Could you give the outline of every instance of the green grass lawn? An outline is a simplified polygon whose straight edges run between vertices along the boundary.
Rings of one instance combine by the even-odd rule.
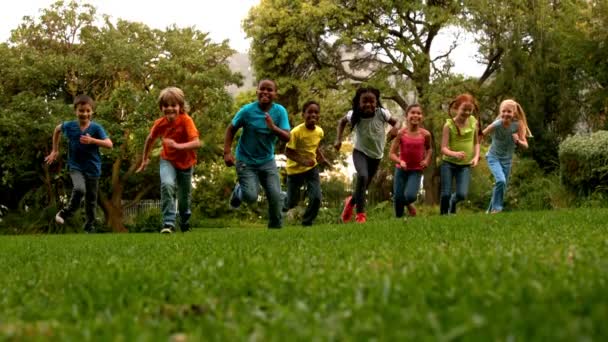
[[[608,339],[608,210],[570,210],[566,211],[505,213],[500,215],[466,214],[450,217],[419,217],[405,221],[393,219],[373,221],[365,225],[322,225],[311,228],[290,227],[277,231],[258,228],[198,229],[186,235],[134,234],[0,236],[0,339],[139,340],[371,340],[604,340]]]

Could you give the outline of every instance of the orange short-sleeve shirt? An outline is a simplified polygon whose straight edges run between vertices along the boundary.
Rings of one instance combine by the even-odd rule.
[[[157,119],[151,129],[150,134],[153,140],[159,137],[172,139],[178,143],[184,143],[189,142],[199,137],[199,133],[191,117],[185,113],[180,113],[173,122],[164,117]],[[184,170],[193,166],[196,162],[196,154],[195,150],[178,150],[169,147],[164,144],[161,154],[161,158],[171,162],[176,168]]]

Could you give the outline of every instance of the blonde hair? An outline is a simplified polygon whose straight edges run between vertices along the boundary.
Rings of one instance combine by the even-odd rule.
[[[513,106],[515,115],[516,118],[524,128],[525,134],[528,137],[533,137],[528,125],[525,112],[519,103],[511,99],[507,99],[502,101],[499,107],[499,118],[501,110],[505,106]]]
[[[181,113],[185,113],[189,110],[185,101],[185,96],[183,90],[179,88],[175,87],[168,87],[161,90],[158,99],[158,104],[161,109],[163,105],[167,105],[171,103],[175,103],[179,104]]]

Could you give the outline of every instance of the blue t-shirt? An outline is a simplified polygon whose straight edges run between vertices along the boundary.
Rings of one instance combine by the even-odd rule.
[[[80,144],[80,136],[88,134],[94,138],[102,140],[107,139],[108,137],[102,126],[92,121],[88,127],[82,132],[78,121],[67,121],[62,123],[61,130],[68,140],[69,145],[68,152],[68,165],[70,170],[77,170],[90,177],[99,177],[101,174],[101,157],[99,151],[99,146],[95,144]]]
[[[243,128],[243,131],[238,143],[236,151],[236,159],[242,161],[246,164],[259,165],[274,159],[274,146],[277,140],[277,136],[267,127],[265,120],[265,112],[261,110],[257,101],[242,107],[235,116],[231,123],[236,129]],[[276,126],[284,130],[290,130],[287,112],[285,108],[279,104],[273,103],[268,113],[269,113]]]
[[[488,154],[498,158],[511,158],[514,152],[516,146],[513,140],[512,135],[518,132],[519,124],[517,121],[512,121],[509,127],[503,127],[502,119],[498,119],[492,123],[492,127],[495,127],[491,134],[492,142]]]

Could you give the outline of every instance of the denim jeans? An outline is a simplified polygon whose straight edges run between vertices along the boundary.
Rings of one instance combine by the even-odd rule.
[[[67,218],[71,217],[80,206],[83,196],[85,199],[85,211],[86,219],[84,228],[88,231],[94,229],[94,225],[96,218],[96,211],[99,177],[90,177],[77,170],[70,170],[69,174],[71,178],[73,186],[70,199],[67,207],[62,210],[62,216],[67,219]]]
[[[175,228],[176,214],[176,198],[180,217],[180,225],[183,227],[187,225],[191,215],[191,198],[193,167],[183,170],[175,168],[171,162],[161,158],[160,163],[161,193],[161,206],[163,226],[170,226]]]
[[[283,203],[281,193],[279,173],[274,159],[265,163],[258,165],[247,164],[241,161],[237,160],[236,164],[236,168],[238,179],[241,189],[241,200],[250,203],[256,202],[258,198],[258,193],[260,184],[265,191],[268,202],[268,228],[282,228],[282,219],[281,210]]]
[[[318,167],[316,165],[314,168],[302,173],[290,175],[287,176],[287,195],[284,209],[288,210],[294,208],[298,203],[300,199],[300,189],[306,182],[306,190],[309,201],[305,212],[302,219],[302,225],[307,226],[311,225],[318,214],[321,205],[322,197],[320,182],[319,171]]]
[[[489,153],[486,157],[489,168],[495,179],[495,184],[492,193],[492,197],[489,205],[488,212],[495,211],[503,211],[504,197],[512,163],[512,157],[510,156],[506,158],[499,158]]]
[[[395,215],[399,218],[403,216],[404,212],[404,207],[416,201],[418,192],[420,188],[420,184],[422,172],[418,170],[405,170],[396,167],[395,170],[393,189]]]
[[[440,175],[441,185],[440,214],[444,215],[449,213],[452,214],[456,212],[456,204],[466,198],[468,191],[471,176],[470,165],[459,165],[447,161],[443,161],[441,167]],[[452,194],[452,179],[455,178],[456,191]]]
[[[353,151],[353,161],[356,171],[356,187],[351,200],[351,204],[356,205],[356,213],[365,213],[366,197],[366,193],[367,189],[378,169],[381,159],[376,159],[369,157],[362,152],[355,149]]]

